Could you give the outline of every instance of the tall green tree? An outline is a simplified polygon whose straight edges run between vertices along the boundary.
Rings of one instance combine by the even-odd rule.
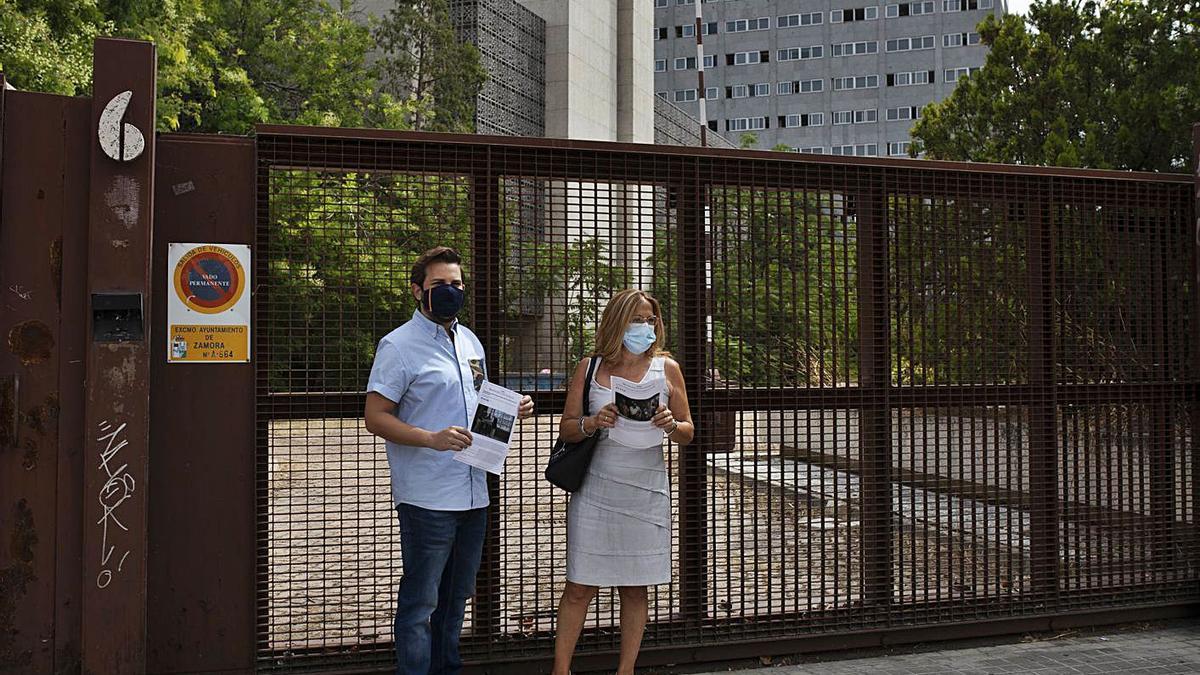
[[[16,88],[71,96],[86,94],[91,88],[92,43],[95,37],[111,31],[113,27],[94,0],[0,0],[0,70]]]
[[[927,106],[913,130],[916,152],[923,149],[929,158],[1178,172],[1191,166],[1191,125],[1200,119],[1200,16],[1200,3],[1188,0],[1035,0],[1027,16],[989,16],[978,26],[982,41],[991,48],[984,67],[959,84],[945,101]]]
[[[407,103],[406,120],[412,128],[452,132],[472,132],[474,128],[476,98],[487,76],[476,47],[458,39],[450,18],[448,0],[398,0],[392,10],[373,31],[383,55],[379,62],[381,84],[384,91]]]
[[[362,19],[347,0],[0,0],[0,68],[17,88],[69,95],[84,95],[90,91],[92,42],[96,36],[109,35],[154,41],[158,55],[158,129],[246,134],[258,123],[293,123],[318,125],[467,130],[474,115],[474,99],[484,78],[477,51],[456,41],[444,0],[431,3],[432,16],[415,11],[394,13],[382,22]],[[417,96],[397,97],[394,82],[420,82]],[[394,55],[414,35],[417,57],[403,60]]]
[[[256,123],[291,123],[328,126],[370,126],[396,128],[404,125],[403,107],[379,87],[378,70],[367,58],[375,46],[368,26],[355,20],[349,0],[170,0],[154,3],[148,16],[140,16],[124,25],[123,33],[157,43],[160,62],[160,129],[248,134]]]

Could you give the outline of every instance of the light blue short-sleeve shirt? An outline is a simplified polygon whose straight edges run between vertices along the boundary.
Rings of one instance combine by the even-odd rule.
[[[377,393],[397,404],[394,413],[402,422],[435,433],[449,426],[468,427],[469,416],[477,404],[478,390],[486,375],[484,351],[481,343],[471,331],[456,321],[451,327],[457,337],[452,341],[443,327],[416,311],[411,319],[384,337],[379,343],[368,383],[368,391]],[[485,472],[454,460],[453,452],[398,444],[386,441],[394,502],[435,510],[458,511],[484,507],[489,504]]]

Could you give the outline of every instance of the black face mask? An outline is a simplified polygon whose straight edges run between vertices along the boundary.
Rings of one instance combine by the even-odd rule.
[[[435,318],[441,321],[449,321],[455,318],[464,305],[465,293],[462,289],[451,285],[441,285],[425,290],[423,296],[423,303],[425,310]]]

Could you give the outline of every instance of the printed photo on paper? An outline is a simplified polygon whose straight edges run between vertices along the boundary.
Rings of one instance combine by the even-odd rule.
[[[512,428],[515,421],[515,415],[507,414],[497,409],[480,404],[470,430],[472,434],[482,436],[504,444],[509,442]]]
[[[653,425],[651,421],[663,403],[663,392],[665,385],[662,377],[648,377],[638,384],[618,377],[611,377],[611,386],[613,397],[613,402],[618,412],[618,417],[614,426],[609,432],[609,438],[613,441],[629,447],[648,448],[662,443],[662,431]]]
[[[522,394],[483,380],[479,389],[478,403],[470,418],[469,429],[472,435],[472,444],[463,450],[455,453],[453,459],[497,475],[502,474],[512,438]]]
[[[655,415],[659,405],[660,394],[656,393],[650,397],[642,399],[634,399],[619,392],[614,392],[615,406],[622,417],[635,421],[649,422]]]

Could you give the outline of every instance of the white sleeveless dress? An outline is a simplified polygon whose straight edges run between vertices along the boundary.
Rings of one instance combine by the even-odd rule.
[[[575,583],[594,586],[645,586],[669,583],[671,579],[671,526],[669,480],[664,461],[662,442],[647,448],[632,448],[609,440],[606,430],[601,430],[592,461],[581,488],[571,496],[568,507],[568,536],[567,579]],[[588,408],[592,414],[611,401],[611,391],[593,380]],[[669,391],[664,372],[664,357],[655,357],[643,380],[656,379],[662,382],[663,401],[668,400]]]

